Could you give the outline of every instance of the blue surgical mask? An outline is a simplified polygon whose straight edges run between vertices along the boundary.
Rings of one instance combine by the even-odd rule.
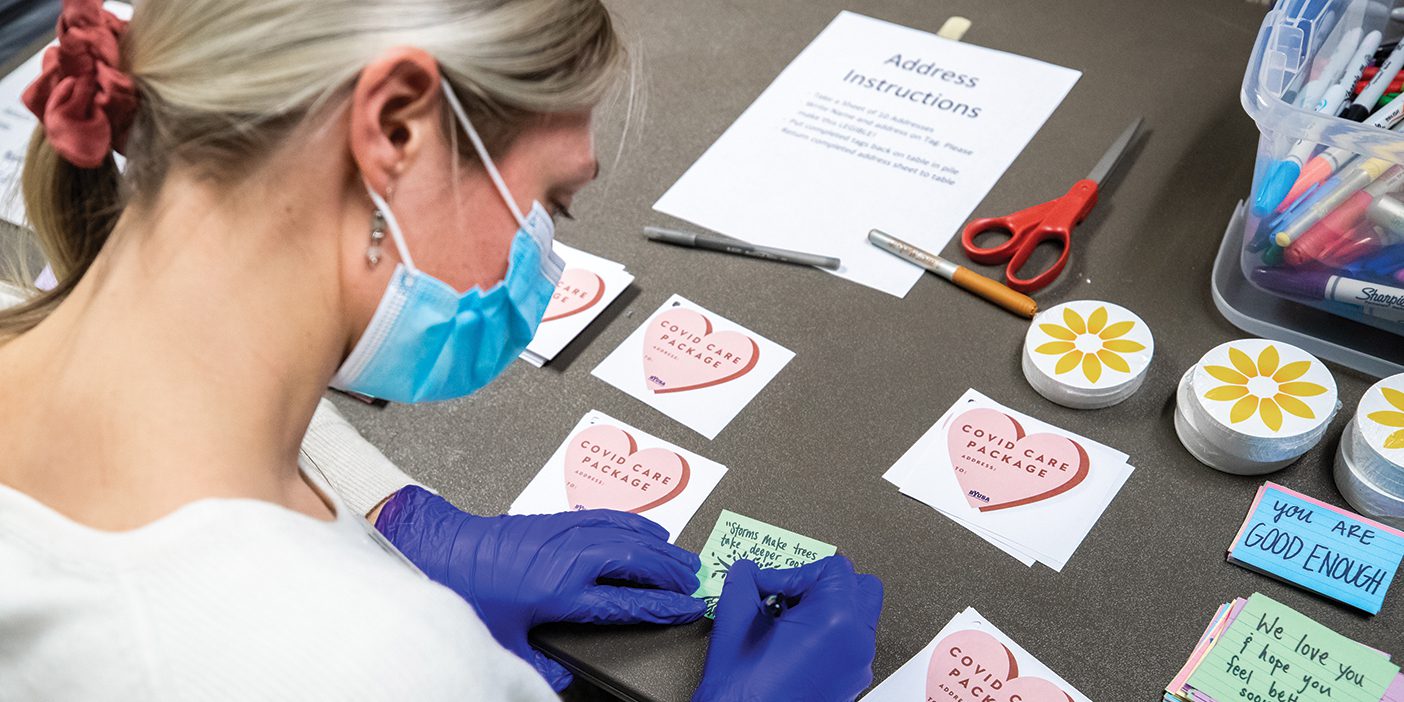
[[[509,268],[503,280],[487,291],[476,287],[461,295],[453,287],[416,268],[396,218],[383,198],[367,186],[369,195],[383,217],[401,259],[370,323],[332,380],[332,387],[397,402],[424,402],[466,397],[497,377],[533,338],[565,265],[553,250],[554,222],[538,201],[525,216],[521,213],[477,133],[448,83],[443,81],[443,91],[459,123],[470,138],[490,178],[520,225],[511,245]]]

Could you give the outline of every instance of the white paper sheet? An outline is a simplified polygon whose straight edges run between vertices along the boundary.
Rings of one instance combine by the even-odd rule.
[[[638,513],[668,529],[670,543],[674,541],[726,473],[725,466],[657,438],[593,409],[585,415],[512,505],[509,514],[555,513],[581,509],[609,508]]]
[[[655,205],[656,210],[746,241],[839,257],[844,262],[837,275],[903,297],[920,276],[922,270],[866,243],[867,231],[876,227],[933,252],[942,249],[1079,79],[1080,72],[1024,57],[940,38],[932,34],[849,12],[841,12]]]
[[[592,371],[593,375],[712,439],[785,367],[795,354],[781,345],[674,294],[667,302]]]

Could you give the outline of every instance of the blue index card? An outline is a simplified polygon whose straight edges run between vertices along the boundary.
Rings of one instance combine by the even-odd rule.
[[[1374,614],[1381,609],[1384,598],[1404,555],[1404,533],[1359,515],[1330,505],[1269,481],[1259,489],[1248,515],[1228,551],[1228,561],[1283,580]]]

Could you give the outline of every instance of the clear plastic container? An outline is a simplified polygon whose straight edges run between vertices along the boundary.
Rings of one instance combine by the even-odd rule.
[[[1261,131],[1253,185],[1243,223],[1240,265],[1245,278],[1257,289],[1404,336],[1404,164],[1404,98],[1388,98],[1395,88],[1382,86],[1386,97],[1374,102],[1366,124],[1339,117],[1334,110],[1318,111],[1317,106],[1340,95],[1329,87],[1343,82],[1319,79],[1334,66],[1345,66],[1343,75],[1350,76],[1367,49],[1370,33],[1378,31],[1383,48],[1370,54],[1390,57],[1390,45],[1404,33],[1404,22],[1391,21],[1392,0],[1281,0],[1264,21],[1245,74],[1241,103]],[[1404,64],[1404,50],[1394,59]]]

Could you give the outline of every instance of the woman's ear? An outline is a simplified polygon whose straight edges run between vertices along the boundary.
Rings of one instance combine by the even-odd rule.
[[[349,140],[352,157],[366,182],[378,193],[385,194],[394,181],[422,151],[431,130],[441,129],[440,70],[434,58],[422,49],[404,47],[390,50],[366,65],[356,80],[350,106]]]

